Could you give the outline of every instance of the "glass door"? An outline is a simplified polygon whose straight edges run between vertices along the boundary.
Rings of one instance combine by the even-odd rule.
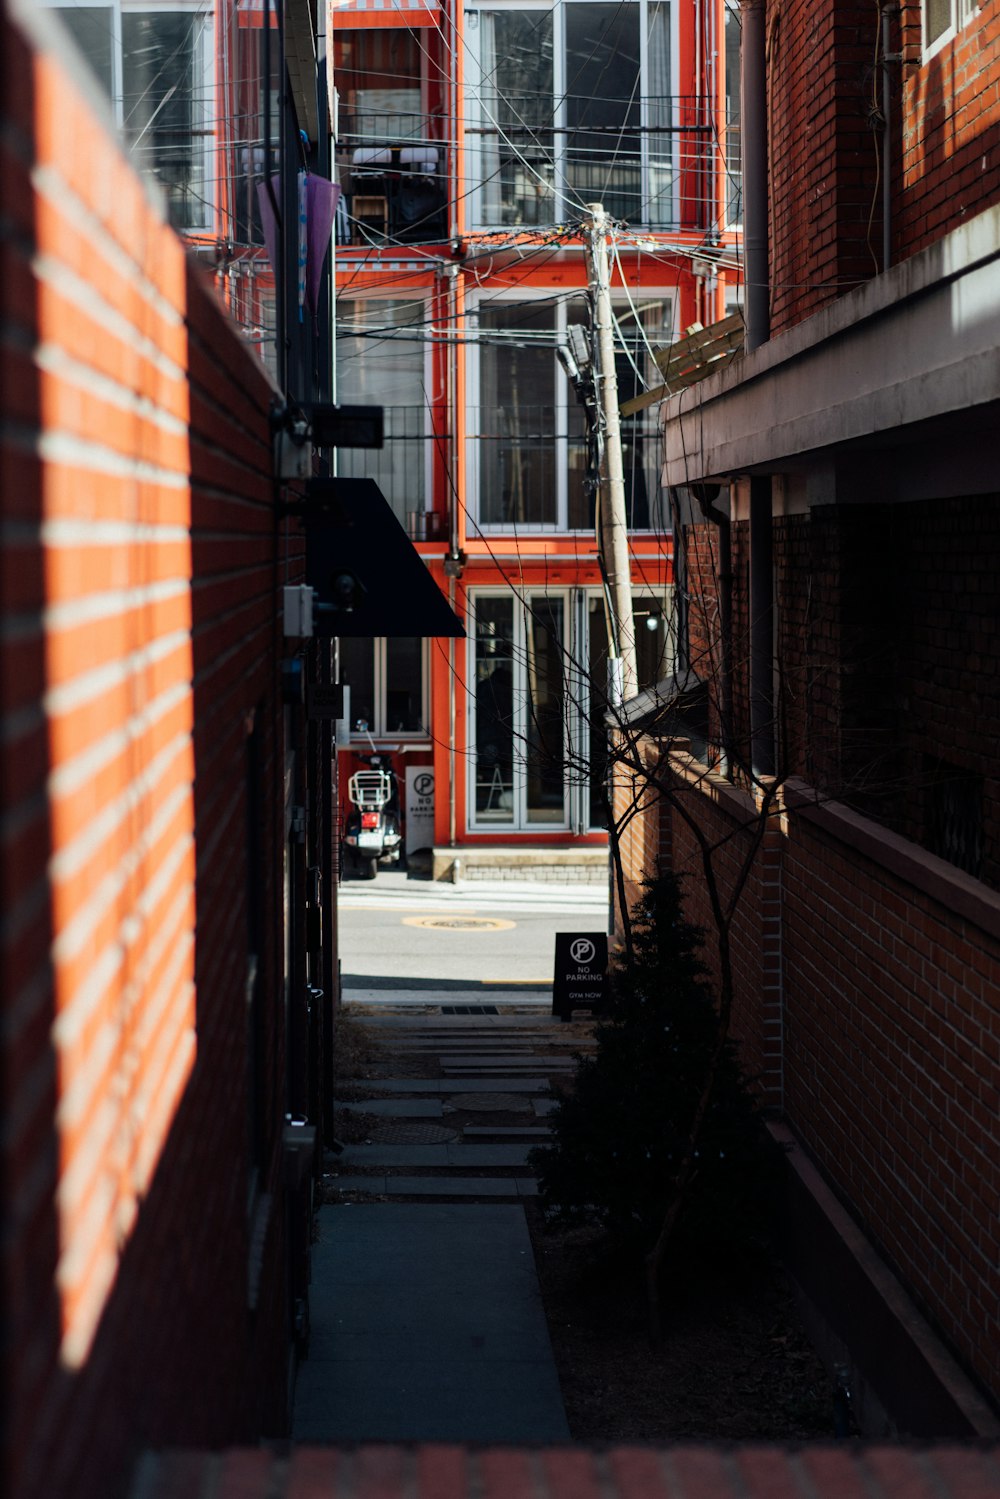
[[[563,830],[567,827],[567,776],[566,605],[564,597],[530,593],[520,599],[510,594],[478,596],[473,599],[473,658],[474,692],[471,707],[471,822],[474,827],[516,831]]]

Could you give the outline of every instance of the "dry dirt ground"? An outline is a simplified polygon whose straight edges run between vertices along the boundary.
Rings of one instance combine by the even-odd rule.
[[[641,1270],[611,1261],[592,1232],[546,1230],[538,1205],[529,1205],[528,1216],[547,1316],[569,1423],[574,1439],[587,1441],[746,1440],[789,1441],[833,1436],[832,1388],[827,1373],[804,1333],[790,1287],[778,1263],[765,1262],[726,1271],[676,1267],[665,1285],[662,1344],[652,1346]]]
[[[528,1202],[526,1212],[571,1435],[578,1441],[748,1440],[791,1441],[833,1437],[833,1388],[828,1374],[806,1337],[789,1284],[776,1258],[722,1268],[676,1266],[668,1272],[664,1295],[664,1334],[659,1347],[651,1344],[641,1270],[610,1259],[595,1231],[547,1228],[540,1204]],[[339,1099],[377,1098],[379,1075],[435,1075],[427,1060],[393,1055],[351,1021],[339,1028]],[[336,1113],[337,1136],[345,1142],[362,1141],[385,1120],[342,1106]],[[512,1123],[510,1116],[467,1115],[456,1111],[443,1120],[459,1133],[465,1124]]]

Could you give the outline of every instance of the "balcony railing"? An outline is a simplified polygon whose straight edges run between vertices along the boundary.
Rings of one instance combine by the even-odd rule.
[[[340,181],[345,193],[341,237],[357,245],[380,239],[414,243],[441,240],[447,235],[447,165],[445,144],[430,137],[430,123],[424,116],[407,111],[381,112],[367,110],[352,112],[343,117],[338,137],[336,157]]]
[[[552,225],[590,201],[602,201],[610,216],[653,229],[706,228],[717,225],[719,217],[719,174],[724,172],[709,98],[666,96],[642,99],[641,124],[626,119],[633,101],[622,101],[622,124],[491,124],[468,131],[470,144],[478,148],[478,163],[473,169],[479,184],[476,216],[483,225]],[[586,101],[569,99],[566,112],[586,115]]]
[[[413,521],[412,516],[425,513],[429,446],[434,440],[429,431],[428,416],[425,407],[385,406],[384,411],[384,447],[378,450],[339,449],[337,462],[338,474],[344,477],[367,477],[375,480],[400,523],[411,533],[429,534],[426,523]],[[363,395],[365,400],[377,399],[376,393]],[[345,390],[341,392],[344,400],[352,399]]]

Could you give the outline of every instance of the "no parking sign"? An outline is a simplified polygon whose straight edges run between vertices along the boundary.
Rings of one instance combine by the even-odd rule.
[[[556,940],[552,1014],[563,1020],[569,1020],[574,1010],[599,1011],[605,999],[608,956],[608,935],[602,933],[556,933]]]

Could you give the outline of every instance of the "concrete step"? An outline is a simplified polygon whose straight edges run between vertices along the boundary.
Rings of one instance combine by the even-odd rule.
[[[425,1094],[439,1097],[461,1092],[504,1092],[534,1094],[544,1094],[548,1092],[548,1084],[544,1078],[520,1076],[489,1077],[471,1076],[467,1078],[449,1075],[445,1078],[366,1078],[363,1084],[371,1090],[391,1094]]]
[[[411,1057],[423,1055],[478,1053],[492,1055],[548,1055],[565,1057],[581,1051],[595,1050],[595,1042],[582,1038],[567,1040],[537,1036],[522,1039],[518,1038],[485,1037],[475,1034],[460,1038],[431,1036],[400,1041],[383,1033],[379,1037],[380,1048],[385,1052]]]
[[[451,1176],[429,1177],[379,1174],[338,1178],[331,1186],[342,1197],[348,1197],[354,1192],[391,1198],[420,1197],[440,1200],[459,1199],[475,1200],[482,1199],[516,1201],[537,1195],[537,1183],[531,1178],[463,1177]]]
[[[469,1170],[486,1167],[514,1168],[526,1165],[529,1145],[476,1143],[458,1139],[437,1144],[393,1143],[352,1144],[346,1147],[338,1159],[341,1169],[415,1167],[419,1168],[452,1167]]]

